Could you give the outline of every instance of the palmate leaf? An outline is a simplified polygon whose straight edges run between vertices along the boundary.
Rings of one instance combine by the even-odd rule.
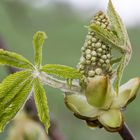
[[[0,64],[5,65],[7,65],[12,66],[17,68],[28,69],[33,68],[32,64],[25,58],[22,56],[13,52],[5,51],[2,49],[0,49]]]
[[[124,50],[123,46],[121,46],[120,42],[121,42],[119,38],[111,31],[106,29],[95,23],[94,23],[90,25],[89,28],[94,31],[99,38],[103,41],[105,42],[103,43],[109,44],[117,49],[120,49],[118,50],[122,51]]]
[[[127,32],[125,27],[120,17],[113,6],[112,2],[113,1],[109,0],[108,9],[107,8],[107,13],[109,17],[109,19],[111,23],[113,29],[117,34],[117,35],[120,39],[120,43],[123,45],[125,45],[127,40]]]
[[[8,76],[0,85],[0,119],[0,132],[4,130],[3,129],[7,123],[11,120],[22,107],[24,104],[27,98],[28,97],[33,85],[33,80],[31,76],[31,72],[27,70],[28,71],[24,71],[18,72],[14,74]]]
[[[0,82],[0,102],[1,104],[1,100],[3,97],[6,98],[8,97],[5,97],[10,95],[6,93],[12,92],[10,91],[14,89],[12,88],[16,88],[14,87],[16,86],[21,82],[26,79],[31,75],[31,71],[29,70],[23,70],[25,71],[20,71],[13,74],[11,74],[5,78],[2,82],[1,84]],[[13,95],[11,94],[10,94],[11,96]]]
[[[48,133],[48,129],[50,126],[50,121],[49,110],[47,102],[46,94],[44,89],[41,83],[37,77],[35,80],[34,78],[34,96],[36,107],[37,107],[38,115],[41,121],[45,126],[46,133],[47,131]]]
[[[35,65],[39,68],[42,62],[42,48],[44,41],[47,37],[45,33],[40,31],[39,31],[37,32],[36,32],[33,38],[33,42],[35,55]]]
[[[82,76],[78,70],[74,68],[68,66],[55,64],[48,64],[43,66],[42,65],[41,71],[43,71],[47,73],[48,74],[57,76],[61,78],[68,79],[81,79]]]

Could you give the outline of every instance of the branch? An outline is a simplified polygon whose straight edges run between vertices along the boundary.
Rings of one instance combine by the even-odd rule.
[[[76,94],[80,94],[81,92],[81,87],[80,87],[78,82],[76,81],[72,82],[71,88],[69,85],[68,85],[66,81],[60,80],[57,79],[52,76],[49,75],[43,72],[40,74],[40,78],[44,84],[48,85],[54,88],[58,88],[59,89],[67,94],[75,93]]]
[[[122,128],[118,133],[119,133],[123,140],[136,140],[135,136],[133,134],[129,128],[128,127],[126,123],[125,122]]]

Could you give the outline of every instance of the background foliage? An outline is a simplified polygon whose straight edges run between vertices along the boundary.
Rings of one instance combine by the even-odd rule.
[[[16,2],[0,1],[0,18],[1,16],[0,25],[0,39],[5,43],[9,50],[14,51],[23,55],[28,58],[32,61],[33,56],[32,37],[34,33],[38,30],[42,30],[47,33],[48,37],[43,49],[43,64],[48,63],[54,63],[63,64],[75,67],[79,60],[80,56],[80,49],[84,42],[85,36],[88,30],[83,26],[88,24],[89,19],[80,17],[74,13],[72,9],[67,5],[58,3],[49,7],[42,9],[33,9],[27,5]],[[60,128],[64,135],[67,140],[83,140],[87,139],[90,140],[94,139],[97,140],[102,138],[118,140],[120,138],[118,134],[110,134],[103,130],[91,130],[79,120],[73,116],[65,106],[63,100],[63,93],[57,90],[47,87],[48,103],[51,111],[59,122]],[[129,35],[132,45],[133,49],[133,53],[131,61],[129,65],[125,70],[123,78],[123,82],[125,82],[131,78],[140,75],[140,54],[139,56],[140,48],[140,41],[139,37],[140,33],[140,29],[137,25],[137,27],[129,28],[128,31]],[[135,101],[127,108],[129,108],[125,113],[125,117],[128,124],[138,139],[140,139],[139,129],[140,129],[139,121],[140,115],[139,107],[140,105],[140,97],[139,93]],[[0,67],[0,81],[5,77],[7,72],[5,68]],[[6,138],[7,131],[4,133],[0,134],[0,140],[5,140]],[[94,8],[93,13],[94,15]]]

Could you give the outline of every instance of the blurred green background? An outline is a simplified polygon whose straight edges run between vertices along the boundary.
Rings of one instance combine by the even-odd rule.
[[[80,55],[80,49],[84,43],[85,35],[87,34],[87,30],[83,25],[87,25],[90,19],[84,15],[85,17],[80,16],[74,11],[72,7],[65,3],[59,2],[53,2],[48,6],[41,8],[35,8],[28,4],[21,1],[15,0],[8,1],[0,0],[0,38],[8,49],[21,54],[33,62],[33,56],[32,37],[35,32],[39,30],[45,31],[48,36],[43,49],[43,62],[44,64],[48,63],[63,64],[75,67],[78,62]],[[82,121],[75,118],[69,110],[65,107],[63,99],[63,94],[58,90],[46,87],[50,111],[54,114],[55,118],[59,121],[59,126],[62,132],[67,140],[98,140],[102,139],[111,140],[117,140],[121,139],[117,133],[109,133],[102,129],[102,130],[97,129],[93,130],[89,129]],[[135,26],[128,29],[128,31],[133,48],[133,53],[131,61],[129,65],[126,69],[123,78],[122,83],[128,80],[133,77],[140,76],[140,30],[139,26]],[[140,139],[140,135],[139,131],[140,127],[140,112],[139,108],[140,104],[140,91],[135,101],[136,102],[131,103],[125,113],[125,118],[127,123],[134,133],[137,139]],[[7,72],[5,68],[1,66],[0,69],[0,81],[6,76]],[[0,140],[6,140],[6,136],[8,132],[8,127],[6,127],[5,132],[0,134]],[[93,8],[93,15],[95,11]]]

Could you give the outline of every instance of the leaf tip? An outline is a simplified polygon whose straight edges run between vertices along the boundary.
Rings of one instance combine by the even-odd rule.
[[[47,36],[45,32],[41,31],[38,31],[34,34],[33,39],[34,47],[37,48],[42,46],[44,42],[45,39],[47,39]]]

